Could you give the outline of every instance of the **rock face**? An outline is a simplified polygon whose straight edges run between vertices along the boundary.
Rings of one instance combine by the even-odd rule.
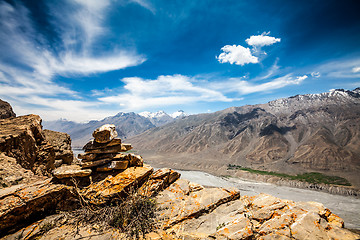
[[[0,232],[4,233],[20,227],[21,226],[26,226],[26,222],[31,222],[49,214],[55,212],[55,210],[68,210],[78,206],[74,204],[74,195],[67,186],[63,185],[50,184],[50,179],[33,183],[29,185],[20,185],[0,190]]]
[[[173,166],[177,164],[178,168],[197,169],[216,172],[220,167],[225,167],[229,164],[234,164],[242,166],[292,174],[310,171],[317,171],[341,176],[347,178],[351,183],[360,187],[360,181],[358,175],[360,168],[360,108],[360,88],[351,91],[337,90],[326,93],[302,95],[272,101],[266,104],[251,105],[240,107],[234,107],[210,114],[192,115],[161,127],[151,129],[142,134],[129,139],[132,143],[150,163],[152,158],[156,159],[156,164],[163,166]],[[206,159],[206,161],[198,161],[198,159]]]
[[[17,161],[23,168],[28,169],[38,175],[49,175],[49,173],[54,167],[55,155],[55,151],[52,145],[47,142],[42,131],[41,118],[36,115],[28,115],[14,118],[4,119],[0,120],[0,152],[3,152],[6,156],[15,158]]]
[[[57,132],[45,129],[43,132],[46,140],[54,147],[55,153],[55,160],[61,160],[63,164],[64,163],[67,164],[71,164],[73,161],[74,157],[73,152],[71,148],[71,140],[70,135],[61,132]]]
[[[12,186],[12,185],[25,184],[39,180],[43,179],[43,177],[38,176],[34,174],[31,170],[24,169],[20,164],[18,164],[15,158],[7,157],[4,153],[0,153],[0,189]]]
[[[16,117],[16,115],[13,111],[12,107],[11,106],[8,102],[2,101],[0,98],[0,119],[4,119],[14,117]]]

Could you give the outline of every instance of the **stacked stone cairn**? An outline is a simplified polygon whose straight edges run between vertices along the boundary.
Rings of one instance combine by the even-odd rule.
[[[79,154],[78,157],[81,161],[81,167],[84,169],[91,168],[96,171],[101,172],[116,170],[123,170],[129,167],[136,166],[143,167],[143,160],[141,156],[130,153],[124,154],[121,152],[126,152],[132,149],[131,144],[127,144],[121,143],[121,139],[117,138],[117,133],[114,125],[110,124],[106,124],[95,130],[93,134],[94,139],[88,142],[82,149],[86,152],[83,154]]]
[[[77,154],[80,161],[79,165],[73,165],[62,167],[55,169],[53,173],[57,179],[76,177],[84,177],[95,174],[97,172],[106,172],[124,170],[130,167],[143,167],[143,160],[141,156],[131,153],[123,154],[132,149],[131,144],[122,143],[120,138],[117,138],[117,133],[114,124],[105,124],[93,132],[94,139],[89,141],[82,149],[86,152],[83,154]]]

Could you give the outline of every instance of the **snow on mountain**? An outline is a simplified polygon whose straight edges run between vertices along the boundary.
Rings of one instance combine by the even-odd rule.
[[[182,110],[178,110],[178,111],[171,114],[170,115],[171,117],[176,119],[178,118],[182,118],[187,116],[187,114]]]

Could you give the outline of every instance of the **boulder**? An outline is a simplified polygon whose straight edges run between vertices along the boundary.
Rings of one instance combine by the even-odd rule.
[[[64,185],[56,184],[51,184],[51,178],[43,181],[39,181],[28,185],[19,185],[0,190],[0,236],[8,232],[12,232],[25,226],[30,223],[40,219],[48,214],[53,213],[57,210],[69,210],[77,207],[75,199],[71,188]]]
[[[116,137],[117,137],[117,133],[115,129],[115,125],[111,124],[105,124],[94,131],[92,135],[93,135],[95,141],[99,143],[107,143],[109,142]]]
[[[109,175],[103,180],[92,184],[85,188],[81,191],[82,195],[92,204],[103,204],[113,199],[113,198],[126,196],[127,192],[131,187],[136,188],[140,187],[149,177],[153,171],[152,167],[148,165],[144,165],[143,167],[132,167],[128,168],[122,172],[114,176]]]
[[[16,117],[16,114],[14,113],[12,108],[10,104],[7,102],[0,99],[0,119],[4,119],[14,117]]]
[[[15,158],[20,165],[24,168],[32,171],[37,174],[50,176],[51,169],[54,169],[55,153],[54,149],[46,140],[42,132],[41,119],[38,115],[27,115],[14,118],[0,119],[0,152],[4,152],[6,156]]]
[[[66,164],[71,164],[73,161],[74,157],[73,152],[71,146],[71,139],[69,134],[60,132],[53,131],[45,129],[43,132],[46,140],[54,147],[55,153],[55,160],[61,160]]]
[[[76,165],[64,165],[60,167],[55,169],[53,172],[54,177],[58,178],[59,179],[75,177],[86,177],[90,175],[91,175],[92,171],[91,169],[82,169],[80,166]]]

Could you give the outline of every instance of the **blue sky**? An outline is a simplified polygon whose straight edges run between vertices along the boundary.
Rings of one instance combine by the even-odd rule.
[[[38,114],[45,120],[64,118],[75,121],[98,119],[121,112],[135,112],[163,110],[170,113],[181,109],[190,114],[212,112],[233,106],[262,103],[275,99],[300,94],[325,92],[335,88],[353,89],[360,86],[360,1],[305,0],[301,1],[277,0],[273,1],[215,0],[157,0],[116,0],[10,1],[0,1],[0,98],[10,102],[18,115],[33,113]]]

